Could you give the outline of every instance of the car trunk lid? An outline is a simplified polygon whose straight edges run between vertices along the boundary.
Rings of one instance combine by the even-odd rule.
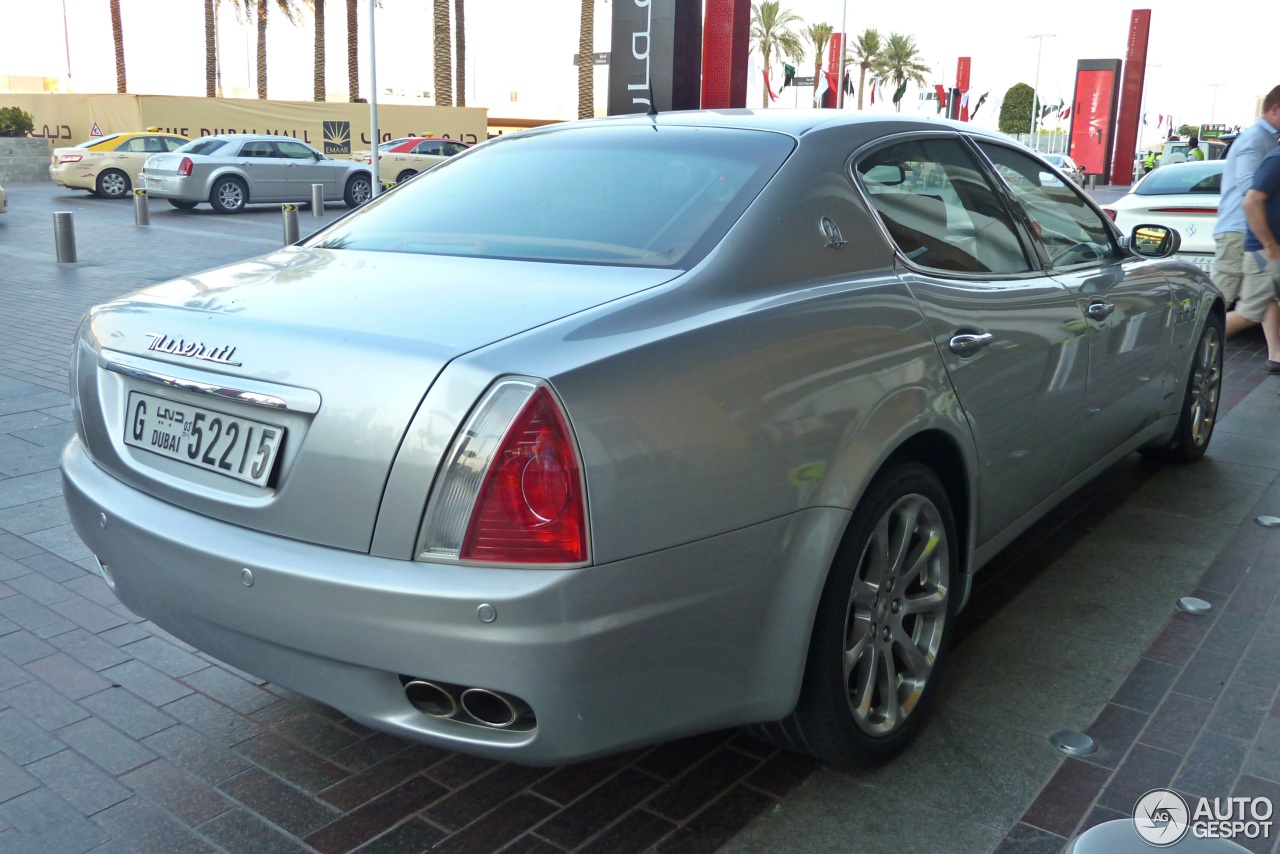
[[[95,309],[79,346],[75,376],[84,439],[97,463],[140,490],[193,511],[256,530],[324,545],[367,551],[386,479],[406,428],[431,383],[448,362],[459,355],[526,330],[669,280],[677,271],[323,249],[289,248],[255,260],[164,283]],[[180,448],[149,447],[159,409],[169,414],[158,432],[182,433],[171,410],[181,412],[187,426],[202,411],[206,440],[212,418],[239,423],[238,432],[279,430],[271,471],[251,483],[255,447],[213,446],[212,466],[186,457],[196,442],[189,434]],[[133,419],[139,401],[146,403],[144,428]]]

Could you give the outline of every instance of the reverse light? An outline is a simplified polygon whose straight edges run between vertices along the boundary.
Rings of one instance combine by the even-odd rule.
[[[451,445],[441,475],[429,499],[418,558],[506,564],[581,565],[588,560],[585,490],[576,444],[561,406],[548,386],[536,380],[509,379],[499,382],[484,397]]]
[[[64,154],[60,156],[59,163],[72,163],[81,161],[84,157],[79,154]]]
[[[193,167],[193,161],[188,157],[184,157],[180,162],[177,169],[177,174],[180,176],[187,177],[191,175]]]

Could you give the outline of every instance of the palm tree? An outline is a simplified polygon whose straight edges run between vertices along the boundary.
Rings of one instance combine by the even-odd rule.
[[[825,23],[818,23],[812,25],[805,30],[803,34],[814,48],[815,62],[814,87],[816,91],[818,78],[822,73],[823,56],[834,30],[832,25]]]
[[[358,21],[357,0],[346,0],[347,22],[348,83],[349,87],[349,102],[356,102],[360,100],[359,87],[358,56]]]
[[[454,0],[455,52],[455,77],[456,95],[455,100],[456,106],[465,107],[466,103],[465,88],[465,62],[466,44],[464,20],[464,12],[465,0]]]
[[[435,102],[437,106],[453,106],[452,91],[451,56],[452,54],[448,0],[434,0],[433,23],[433,51]]]
[[[318,102],[326,101],[325,64],[325,0],[310,0],[314,13],[315,22],[314,39],[314,66],[313,99]]]
[[[212,98],[217,96],[217,61],[216,38],[216,0],[204,0],[205,55],[206,69],[206,96]]]
[[[919,50],[914,41],[914,36],[891,33],[875,67],[877,73],[891,81],[899,88],[910,82],[923,86],[926,76],[932,69],[918,61]],[[895,110],[900,111],[900,102],[895,102]]]
[[[760,4],[753,3],[750,30],[751,45],[761,53],[764,68],[767,74],[775,48],[782,57],[799,61],[803,56],[803,47],[800,36],[791,27],[803,23],[799,17],[788,10],[780,10],[780,0],[764,0]],[[769,107],[769,93],[767,87],[763,95],[763,107]]]
[[[592,118],[594,113],[594,0],[581,0],[578,55],[578,119]]]
[[[876,68],[884,48],[879,32],[875,29],[867,29],[858,36],[853,46],[853,59],[858,65],[860,74],[859,81],[857,106],[859,110],[863,109],[866,74],[868,70]]]
[[[238,0],[246,16],[253,15],[256,22],[257,34],[257,94],[260,99],[267,99],[267,78],[266,33],[270,0]],[[299,16],[298,0],[275,0],[275,5],[290,23],[296,23]]]
[[[117,81],[117,92],[122,94],[127,92],[124,49],[119,0],[109,0],[110,13],[115,52]]]

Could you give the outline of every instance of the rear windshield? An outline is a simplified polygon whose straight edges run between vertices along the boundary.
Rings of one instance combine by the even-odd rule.
[[[118,138],[121,134],[113,134],[102,137],[93,138],[78,144],[72,147],[79,148],[86,148]]]
[[[795,145],[792,137],[764,131],[658,126],[594,127],[500,138],[457,155],[386,194],[303,244],[315,247],[600,264],[687,268],[712,248],[780,166]]]
[[[1215,195],[1221,193],[1221,184],[1224,161],[1219,160],[1200,164],[1172,165],[1159,168],[1146,175],[1133,192],[1140,195],[1205,194]]]
[[[227,144],[227,140],[221,139],[205,138],[192,141],[175,150],[179,152],[204,155],[212,154]]]

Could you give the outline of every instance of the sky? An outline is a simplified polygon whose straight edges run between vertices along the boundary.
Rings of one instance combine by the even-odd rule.
[[[781,0],[807,24],[825,21],[854,35],[868,28],[914,35],[933,83],[954,84],[958,56],[972,57],[972,96],[992,92],[976,122],[993,126],[1000,98],[1012,84],[1038,82],[1044,102],[1070,101],[1078,59],[1125,58],[1131,9],[1152,9],[1145,101],[1152,136],[1157,114],[1174,114],[1179,122],[1248,124],[1256,113],[1257,99],[1280,81],[1280,4],[1239,0],[1159,0],[1139,5],[1111,0],[985,5],[936,0],[873,4],[840,0]],[[569,118],[576,116],[576,70],[571,62],[578,42],[579,0],[467,0],[467,105],[488,107],[490,117]],[[67,77],[74,92],[115,92],[115,73],[108,0],[0,0],[0,32],[7,34],[0,55],[0,75]],[[204,95],[202,0],[120,0],[131,93]],[[385,0],[375,16],[379,100],[430,104],[415,93],[431,91],[431,0]],[[296,27],[273,17],[268,36],[269,96],[284,100],[311,100],[313,18],[308,11]],[[254,95],[254,28],[237,21],[230,0],[224,0],[219,19],[223,82],[226,93]],[[340,99],[346,94],[345,1],[327,0],[327,89]],[[596,0],[595,51],[610,51],[609,22],[615,0]],[[362,87],[368,92],[367,0],[360,0]],[[597,103],[603,112],[608,68],[596,67]],[[808,106],[807,94],[787,90],[778,105]],[[753,76],[748,105],[758,105],[762,93]],[[801,74],[813,67],[811,53],[800,65]]]

